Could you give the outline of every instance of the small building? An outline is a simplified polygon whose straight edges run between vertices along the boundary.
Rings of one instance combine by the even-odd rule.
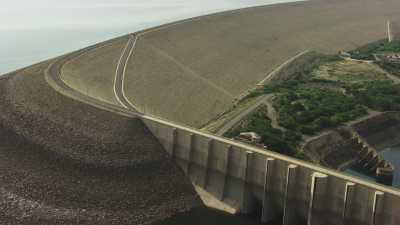
[[[387,62],[394,63],[400,63],[400,54],[384,54],[383,56],[383,60]]]
[[[261,138],[257,133],[253,132],[243,132],[239,134],[236,139],[246,142],[256,144],[260,144],[261,142]]]
[[[345,51],[339,51],[339,55],[346,58],[350,58],[351,56],[351,54]]]
[[[374,54],[375,60],[378,61],[382,61],[392,63],[400,63],[400,54],[396,53],[383,53],[381,54]]]

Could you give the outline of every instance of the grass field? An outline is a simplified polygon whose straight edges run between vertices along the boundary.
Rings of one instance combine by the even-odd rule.
[[[387,80],[386,72],[381,69],[380,67],[375,64],[369,63],[363,63],[355,61],[347,60],[340,60],[327,63],[321,66],[317,69],[312,72],[312,76],[318,79],[322,79],[335,81],[350,82],[356,82],[376,80]]]

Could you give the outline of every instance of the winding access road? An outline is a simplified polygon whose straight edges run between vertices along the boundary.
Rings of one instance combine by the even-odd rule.
[[[114,83],[114,90],[115,96],[117,100],[123,107],[136,112],[139,112],[138,107],[133,104],[126,96],[124,90],[124,82],[126,74],[126,70],[128,62],[132,54],[136,44],[137,40],[137,36],[131,34],[127,43],[122,53],[117,66],[116,71]]]

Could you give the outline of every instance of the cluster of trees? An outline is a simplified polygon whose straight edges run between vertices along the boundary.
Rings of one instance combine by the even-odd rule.
[[[400,64],[398,63],[393,63],[386,61],[381,61],[376,63],[383,69],[390,73],[399,77],[400,77]]]
[[[271,121],[266,114],[266,107],[260,107],[257,111],[250,115],[237,127],[233,130],[224,135],[231,138],[236,136],[243,132],[255,132],[260,135],[262,140],[263,144],[267,146],[269,150],[272,150],[284,154],[294,156],[297,154],[297,147],[302,138],[300,134],[293,131],[281,131],[283,130],[272,128]]]
[[[400,42],[398,41],[389,42],[386,40],[379,40],[381,41],[374,42],[349,52],[350,53],[352,58],[363,60],[374,60],[374,58],[373,54],[388,52],[400,52]]]
[[[241,132],[255,132],[260,135],[264,144],[270,149],[284,154],[306,159],[305,155],[296,149],[302,139],[302,135],[312,135],[324,129],[336,127],[346,122],[354,120],[367,114],[367,107],[379,111],[400,111],[400,84],[395,84],[389,80],[380,80],[351,83],[344,80],[336,81],[321,79],[310,76],[312,70],[324,63],[343,59],[336,56],[322,56],[318,60],[314,60],[313,65],[308,68],[295,72],[289,80],[267,85],[250,93],[247,97],[251,98],[266,94],[273,94],[277,97],[274,102],[274,106],[278,114],[278,122],[286,131],[273,128],[266,112],[266,108],[258,110],[243,121],[240,126],[226,135],[230,137],[235,137]],[[375,53],[390,52],[400,52],[400,42],[389,42],[383,40],[365,46],[351,52],[353,58],[368,60],[372,60]],[[382,61],[377,64],[390,73],[400,75],[400,65]],[[324,88],[324,86],[333,86],[346,91],[341,92]]]
[[[323,129],[335,127],[345,122],[350,121],[367,114],[366,109],[353,98],[345,95],[339,92],[321,89],[314,87],[308,87],[304,85],[297,85],[290,88],[281,88],[279,91],[278,97],[274,104],[279,114],[279,121],[280,125],[288,129],[304,134],[311,135]]]
[[[350,95],[354,97],[356,101],[372,109],[379,111],[395,111],[400,110],[400,85],[395,84],[391,81],[387,80],[388,81],[372,81],[360,83],[350,84],[346,85],[346,92]]]

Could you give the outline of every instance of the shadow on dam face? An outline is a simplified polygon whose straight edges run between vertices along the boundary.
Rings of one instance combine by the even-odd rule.
[[[266,224],[260,222],[259,216],[251,214],[246,216],[240,215],[233,215],[225,212],[210,208],[206,207],[199,207],[187,212],[179,214],[165,220],[155,223],[150,225],[278,225],[282,224],[281,221],[274,221],[270,223]]]
[[[262,210],[260,204],[256,204],[253,209],[249,214],[233,214],[229,213],[219,210],[207,207],[206,206],[195,208],[190,211],[182,213],[177,214],[167,219],[151,224],[152,225],[279,225],[283,224],[283,215],[278,216],[273,220],[267,223],[263,223],[260,221]],[[304,221],[299,221],[297,225],[305,225]]]

